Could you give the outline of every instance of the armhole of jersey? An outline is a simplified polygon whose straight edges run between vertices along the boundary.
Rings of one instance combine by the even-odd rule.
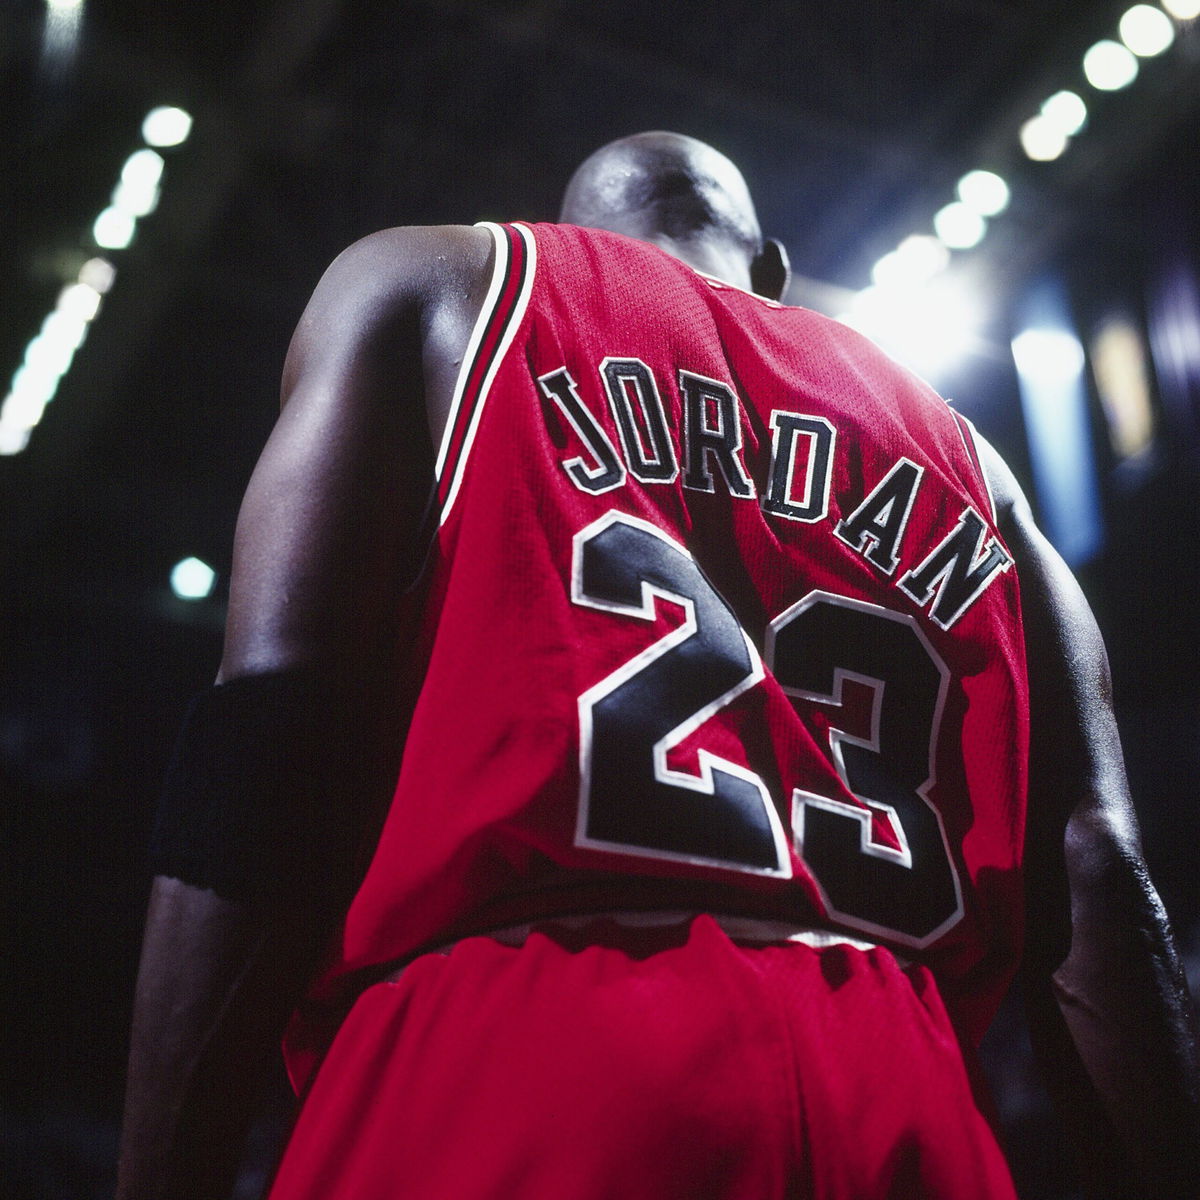
[[[488,392],[527,307],[536,267],[536,244],[531,230],[521,225],[502,225],[481,221],[478,226],[487,230],[494,239],[494,264],[487,294],[473,328],[455,384],[451,405],[435,464],[441,519],[444,524],[459,490]]]
[[[951,407],[950,412],[954,418],[966,452],[987,497],[991,520],[994,528],[998,521],[995,502],[990,483],[980,455],[976,439],[978,435],[973,423],[966,417]]]

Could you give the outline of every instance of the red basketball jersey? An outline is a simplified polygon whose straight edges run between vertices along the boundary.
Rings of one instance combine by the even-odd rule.
[[[612,234],[553,225],[487,226],[496,242],[493,283],[470,342],[438,460],[441,518],[425,579],[410,669],[422,682],[393,803],[321,994],[457,935],[549,915],[638,908],[704,909],[845,931],[929,963],[957,1017],[978,1036],[1011,974],[1018,948],[1028,712],[1017,580],[996,523],[969,425],[927,386],[846,326],[805,310],[778,305],[698,273],[657,248]]]

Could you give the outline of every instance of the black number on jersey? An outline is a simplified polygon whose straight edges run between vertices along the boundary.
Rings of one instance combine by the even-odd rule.
[[[611,512],[579,533],[574,544],[572,599],[577,604],[645,621],[654,620],[658,597],[683,607],[684,621],[579,697],[581,783],[578,844],[781,877],[791,876],[786,835],[766,786],[756,774],[700,748],[696,776],[670,767],[668,754],[764,675],[761,659],[730,608],[685,549],[659,529],[634,517]],[[792,796],[793,841],[820,887],[831,915],[848,926],[918,947],[930,943],[963,915],[960,884],[940,817],[928,799],[949,672],[911,617],[843,597],[815,591],[772,622],[767,638],[767,657],[782,688],[797,702],[840,707],[844,680],[855,680],[873,689],[871,729],[862,739],[832,727],[828,755],[849,791],[869,808],[797,789]],[[891,826],[896,844],[874,837],[872,812]]]
[[[655,618],[657,596],[682,606],[685,621],[579,697],[581,798],[577,841],[583,845],[786,877],[791,874],[786,834],[765,786],[754,773],[700,748],[698,776],[674,769],[667,762],[672,749],[734,698],[764,677],[761,659],[728,606],[686,550],[652,525],[612,512],[576,535],[572,599],[578,604],[648,621]]]
[[[926,796],[934,781],[937,740],[950,672],[910,616],[847,598],[815,591],[771,623],[766,657],[779,683],[796,701],[841,706],[844,681],[855,680],[874,690],[869,733],[858,739],[833,726],[830,731],[829,755],[847,789],[890,824],[898,846],[874,838],[871,811],[840,800],[796,789],[793,795],[792,821],[795,844],[823,891],[830,913],[849,925],[918,946],[927,944],[955,923],[962,914],[961,887],[940,817]]]

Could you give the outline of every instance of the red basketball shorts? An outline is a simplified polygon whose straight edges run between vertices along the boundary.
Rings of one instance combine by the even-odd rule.
[[[751,946],[734,943],[710,916],[667,927],[632,929],[601,917],[583,929],[544,925],[517,946],[478,936],[412,962],[395,982],[377,984],[360,996],[306,1097],[270,1200],[741,1200],[780,1198],[1014,1200],[1013,1184],[995,1139],[973,1096],[959,1048],[934,986],[923,969],[903,970],[887,950],[788,943]]]

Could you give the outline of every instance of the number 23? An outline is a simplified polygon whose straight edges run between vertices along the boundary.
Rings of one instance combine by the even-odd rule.
[[[657,597],[682,606],[685,620],[584,693],[579,699],[581,792],[576,840],[580,845],[785,877],[791,874],[787,837],[767,787],[755,773],[700,748],[696,775],[670,768],[667,754],[719,710],[766,677],[762,660],[728,605],[684,548],[651,524],[613,511],[575,535],[571,600],[576,604],[646,621],[654,620]],[[920,948],[954,925],[963,913],[960,883],[940,816],[928,799],[950,673],[911,617],[863,602],[815,590],[770,623],[765,654],[778,683],[797,703],[840,707],[847,678],[873,688],[871,731],[864,739],[831,727],[828,755],[846,787],[863,805],[797,788],[791,794],[792,842],[817,882],[831,916],[848,926]],[[871,811],[888,818],[897,846],[874,840]]]

